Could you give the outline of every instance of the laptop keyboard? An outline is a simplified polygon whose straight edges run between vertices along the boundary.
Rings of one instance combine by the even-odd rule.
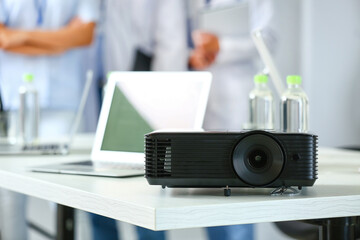
[[[22,150],[25,152],[32,153],[51,154],[66,154],[68,150],[68,146],[67,145],[51,144],[36,144],[34,145],[24,145]]]

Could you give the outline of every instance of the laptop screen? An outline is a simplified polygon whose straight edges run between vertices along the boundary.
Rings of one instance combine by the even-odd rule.
[[[112,101],[110,106],[108,119],[106,124],[101,150],[114,151],[143,152],[144,148],[144,134],[153,131],[152,127],[149,124],[139,113],[127,98],[118,84],[114,89]]]
[[[107,85],[95,137],[94,145],[92,151],[92,159],[100,161],[110,160],[118,162],[122,159],[126,159],[129,163],[141,158],[143,162],[144,148],[144,135],[155,130],[164,129],[201,129],[211,82],[211,74],[207,72],[113,72],[110,76]]]

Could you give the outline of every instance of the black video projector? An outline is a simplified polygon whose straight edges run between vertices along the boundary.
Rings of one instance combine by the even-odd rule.
[[[262,131],[250,131],[246,132],[153,132],[145,135],[145,152],[146,156],[145,175],[150,185],[162,185],[163,188],[168,187],[212,187],[227,188],[231,187],[263,187],[272,188],[297,186],[300,190],[303,186],[312,186],[317,178],[317,136],[303,133],[278,133]]]

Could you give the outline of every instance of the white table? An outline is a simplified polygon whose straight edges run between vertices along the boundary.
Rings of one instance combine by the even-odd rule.
[[[319,178],[313,187],[305,188],[299,196],[269,196],[270,189],[232,189],[232,197],[223,197],[223,189],[163,189],[159,186],[150,186],[144,177],[129,178],[123,179],[39,173],[30,172],[26,169],[31,166],[52,163],[85,160],[89,158],[89,154],[71,154],[67,156],[62,156],[0,157],[0,187],[54,202],[66,206],[91,212],[151,229],[160,230],[252,223],[310,219],[334,218],[349,216],[360,216],[360,153],[350,151],[330,149],[320,149],[319,156]]]

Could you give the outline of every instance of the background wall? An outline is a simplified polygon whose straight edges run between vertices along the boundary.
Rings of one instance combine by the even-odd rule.
[[[307,0],[302,2],[303,11],[302,18],[303,27],[302,30],[302,58],[301,67],[303,76],[306,83],[305,87],[309,95],[311,101],[310,118],[311,129],[319,135],[320,145],[331,146],[360,145],[360,115],[359,96],[360,86],[359,82],[360,70],[360,2],[356,0],[345,0],[340,3],[335,0],[321,0],[313,1]]]

